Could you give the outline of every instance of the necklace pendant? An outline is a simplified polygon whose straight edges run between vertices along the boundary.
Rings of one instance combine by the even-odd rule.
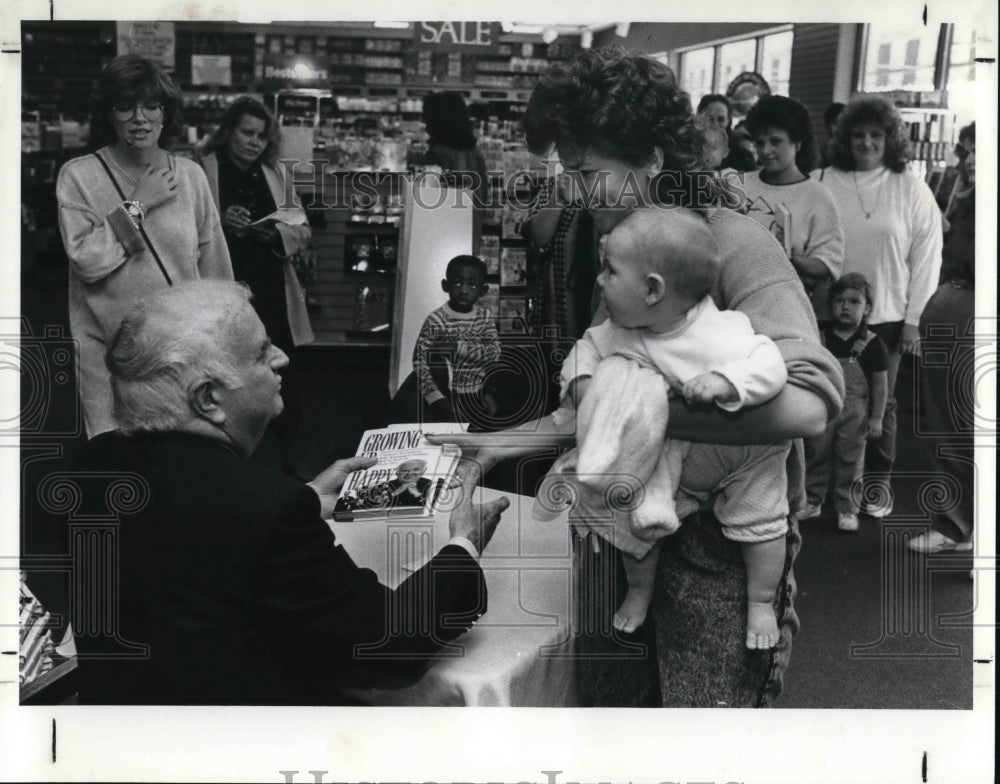
[[[871,212],[866,212],[865,215],[866,220],[869,220],[871,216]]]

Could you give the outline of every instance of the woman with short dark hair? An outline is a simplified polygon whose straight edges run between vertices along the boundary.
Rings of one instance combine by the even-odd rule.
[[[919,318],[937,285],[942,253],[942,217],[930,188],[921,179],[909,172],[910,146],[906,128],[897,109],[885,98],[867,95],[851,102],[838,120],[830,153],[830,166],[814,172],[812,176],[828,188],[836,204],[845,238],[843,273],[861,272],[871,284],[875,295],[867,325],[888,345],[890,359],[888,380],[889,396],[881,438],[869,440],[866,452],[866,478],[861,512],[871,517],[883,518],[892,512],[893,501],[890,480],[895,457],[896,425],[896,404],[894,389],[902,353],[919,353]]]
[[[746,119],[746,127],[752,137],[761,168],[744,176],[741,210],[769,230],[782,243],[811,300],[818,322],[830,321],[827,293],[831,282],[837,278],[843,265],[844,238],[836,208],[828,189],[807,175],[816,162],[811,119],[805,106],[793,99],[782,96],[764,96],[751,108]]]
[[[488,187],[485,159],[477,147],[477,141],[473,132],[472,121],[468,108],[462,96],[456,92],[446,91],[425,96],[423,103],[423,118],[428,136],[428,147],[423,163],[440,167],[444,172],[454,176],[456,182],[469,188],[476,194],[480,204],[484,203]]]
[[[790,571],[800,543],[796,518],[804,500],[799,445],[795,440],[788,471],[772,478],[788,487],[787,532],[781,535],[786,559],[773,602],[781,640],[769,651],[746,649],[746,573],[737,543],[727,538],[718,519],[709,510],[687,517],[661,553],[654,585],[650,618],[630,639],[611,632],[613,612],[620,606],[626,588],[620,554],[600,537],[573,537],[577,664],[581,705],[660,705],[672,707],[767,706],[780,691],[798,620],[793,608],[794,582]],[[654,60],[611,47],[586,51],[570,62],[543,73],[529,100],[525,123],[529,148],[539,153],[554,144],[564,165],[586,194],[585,205],[599,233],[608,234],[636,209],[686,208],[698,194],[701,141],[689,100],[668,67]],[[676,400],[670,405],[668,436],[693,441],[691,454],[710,454],[716,446],[774,443],[820,432],[842,406],[843,380],[836,362],[820,345],[809,304],[792,268],[771,237],[745,216],[725,208],[697,207],[695,220],[704,221],[719,247],[720,279],[711,294],[718,306],[744,312],[757,333],[772,337],[785,359],[790,381],[773,400],[732,417],[688,409]],[[518,437],[442,436],[467,448],[487,468],[498,460],[572,441],[572,433],[553,415],[525,427],[538,447],[516,446]],[[615,507],[610,501],[607,509],[595,510],[614,518]],[[685,468],[699,474],[704,461]]]
[[[69,302],[71,334],[79,344],[78,364],[81,401],[88,438],[113,428],[109,375],[104,363],[105,350],[123,315],[139,297],[182,280],[203,277],[233,279],[230,257],[205,176],[195,162],[169,154],[163,145],[182,130],[180,90],[155,62],[130,54],[111,59],[100,76],[90,127],[93,153],[68,161],[60,170],[56,186],[60,230],[69,261]]]

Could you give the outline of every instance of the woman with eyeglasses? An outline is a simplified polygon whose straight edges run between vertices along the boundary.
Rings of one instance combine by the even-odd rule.
[[[114,428],[109,376],[104,363],[105,349],[125,313],[139,298],[183,280],[203,277],[233,280],[229,253],[205,175],[195,162],[170,154],[161,144],[182,132],[181,92],[156,63],[133,54],[113,58],[101,73],[90,124],[92,153],[70,160],[60,169],[56,189],[61,234],[69,260],[69,304],[71,333],[79,345],[78,370],[81,401],[88,438]]]

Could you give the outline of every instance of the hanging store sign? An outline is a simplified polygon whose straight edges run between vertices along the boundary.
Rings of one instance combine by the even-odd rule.
[[[175,67],[175,24],[171,22],[147,21],[116,21],[117,55],[136,54],[154,61],[166,70],[172,72]]]
[[[415,24],[416,49],[429,49],[435,51],[489,54],[498,52],[502,29],[499,22],[484,22],[422,21]]]
[[[326,88],[330,82],[330,69],[326,59],[310,55],[292,54],[266,54],[264,58],[264,92],[287,88]]]

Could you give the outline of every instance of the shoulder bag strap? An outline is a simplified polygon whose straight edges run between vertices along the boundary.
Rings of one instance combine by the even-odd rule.
[[[150,251],[156,263],[164,277],[168,285],[173,286],[173,281],[164,266],[147,233],[141,223],[137,223],[137,228]],[[127,199],[108,164],[96,151],[94,155],[99,160],[123,202]]]

